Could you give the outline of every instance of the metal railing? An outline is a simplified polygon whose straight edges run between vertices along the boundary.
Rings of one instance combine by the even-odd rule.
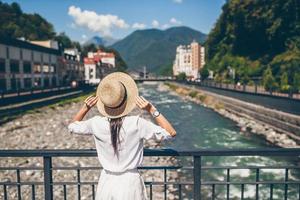
[[[299,162],[300,154],[300,148],[283,149],[275,148],[270,149],[210,149],[203,149],[195,151],[177,151],[170,149],[145,149],[143,154],[147,157],[162,157],[169,156],[177,158],[192,158],[189,166],[177,165],[141,166],[140,170],[163,170],[163,181],[159,182],[151,181],[144,182],[149,190],[149,197],[153,200],[153,187],[158,186],[163,186],[163,199],[168,199],[168,195],[167,188],[172,185],[177,187],[176,196],[179,200],[183,198],[183,186],[191,186],[192,198],[196,200],[203,199],[218,199],[216,186],[225,186],[224,192],[225,196],[220,199],[231,199],[230,194],[230,188],[240,186],[240,199],[245,199],[245,187],[249,185],[255,186],[255,199],[259,199],[262,186],[269,186],[269,195],[268,199],[274,199],[274,189],[276,185],[283,185],[283,200],[292,199],[289,192],[291,186],[299,188],[296,192],[297,199],[300,199],[300,179],[290,179],[289,175],[290,170],[295,170],[300,173],[300,166]],[[8,160],[14,158],[42,158],[43,165],[39,167],[1,166],[0,171],[14,171],[16,176],[16,181],[8,181],[0,180],[0,185],[2,188],[0,195],[5,200],[9,199],[8,187],[16,187],[17,199],[23,199],[22,188],[26,186],[31,188],[30,199],[36,199],[36,187],[43,187],[44,195],[44,199],[48,200],[57,199],[54,194],[53,187],[61,187],[63,191],[63,199],[67,199],[68,187],[73,186],[77,187],[77,199],[81,199],[81,188],[89,185],[91,192],[91,198],[95,200],[95,189],[98,181],[87,181],[81,180],[82,173],[86,170],[101,170],[101,167],[83,166],[53,166],[53,159],[61,157],[78,157],[80,158],[97,156],[95,150],[0,150],[0,159]],[[295,164],[287,166],[262,166],[260,162],[250,166],[213,166],[204,164],[203,158],[208,157],[217,157],[242,156],[261,156],[285,158],[289,156],[296,160]],[[191,181],[168,181],[167,172],[171,170],[192,170]],[[248,181],[240,181],[232,180],[231,171],[238,169],[249,169],[254,171],[255,176],[254,180]],[[274,180],[261,180],[261,172],[265,169],[280,169],[284,170],[284,176],[282,181]],[[71,170],[76,171],[76,181],[53,181],[54,173],[59,170]],[[21,174],[23,170],[41,170],[43,181],[22,181]],[[225,170],[226,180],[204,180],[204,176],[208,170]]]
[[[289,93],[285,93],[274,91],[266,91],[263,86],[257,84],[251,85],[243,84],[239,85],[230,83],[224,83],[212,81],[205,81],[201,82],[190,82],[201,86],[214,88],[239,92],[247,93],[252,94],[256,94],[268,96],[285,98],[297,100],[300,100],[300,94],[298,93],[293,93],[290,91]]]

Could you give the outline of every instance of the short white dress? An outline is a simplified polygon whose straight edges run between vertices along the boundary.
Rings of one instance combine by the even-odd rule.
[[[125,116],[123,122],[120,132],[120,143],[118,146],[118,150],[119,156],[117,157],[112,146],[109,122],[108,118],[99,116],[96,116],[92,118],[84,121],[77,121],[70,124],[68,128],[71,133],[82,134],[89,134],[94,137],[98,158],[103,168],[98,183],[96,195],[96,200],[147,200],[147,194],[143,179],[138,172],[137,167],[141,166],[143,159],[143,151],[144,141],[153,138],[159,141],[169,139],[171,138],[170,134],[164,129],[151,122],[146,120],[139,116]]]

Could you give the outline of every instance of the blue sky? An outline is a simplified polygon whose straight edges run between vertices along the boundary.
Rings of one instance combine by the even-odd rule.
[[[122,38],[134,31],[138,29],[156,28],[163,29],[174,26],[187,26],[205,33],[208,33],[216,21],[221,12],[221,8],[226,0],[84,0],[23,0],[3,0],[8,3],[17,2],[20,4],[23,11],[27,13],[38,13],[54,25],[55,31],[60,32],[64,32],[74,40],[82,42],[95,35],[117,38]]]

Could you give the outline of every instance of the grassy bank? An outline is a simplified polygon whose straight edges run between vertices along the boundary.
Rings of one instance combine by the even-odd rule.
[[[218,109],[216,110],[223,108],[223,107],[222,103],[221,103],[214,98],[203,93],[199,91],[192,88],[182,87],[179,86],[173,83],[167,82],[164,84],[170,88],[168,89],[170,89],[180,95],[186,97],[195,102],[199,104],[202,104],[214,109]]]

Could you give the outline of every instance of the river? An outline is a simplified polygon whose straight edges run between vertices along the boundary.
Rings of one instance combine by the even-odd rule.
[[[250,133],[241,132],[234,122],[221,116],[217,113],[210,109],[186,100],[167,90],[161,84],[145,83],[139,85],[140,94],[154,104],[158,109],[162,113],[172,122],[177,132],[176,138],[164,144],[165,146],[176,150],[193,150],[201,148],[219,149],[226,148],[232,148],[236,149],[243,148],[262,148],[271,147],[264,140]],[[275,158],[255,156],[236,156],[234,157],[206,157],[202,160],[204,165],[226,166],[259,166],[290,165],[294,164],[291,158]],[[231,170],[231,181],[237,180],[242,181],[255,181],[255,170],[249,169],[238,169],[236,170]],[[280,181],[284,180],[284,169],[261,169],[261,180],[275,180]],[[204,180],[226,180],[226,170],[206,170],[206,173],[202,175]],[[255,196],[255,185],[245,185],[245,198],[253,199]],[[274,188],[273,199],[282,199],[284,185],[276,185]],[[240,186],[231,185],[230,188],[230,196],[234,199],[240,197]],[[269,186],[260,186],[260,199],[267,199],[269,192]],[[289,199],[296,199],[296,193],[298,189],[295,184],[295,188],[289,185]],[[299,180],[299,172],[295,170],[289,170],[289,180]],[[216,187],[218,199],[223,199],[225,194],[225,189],[219,188],[219,191]]]

